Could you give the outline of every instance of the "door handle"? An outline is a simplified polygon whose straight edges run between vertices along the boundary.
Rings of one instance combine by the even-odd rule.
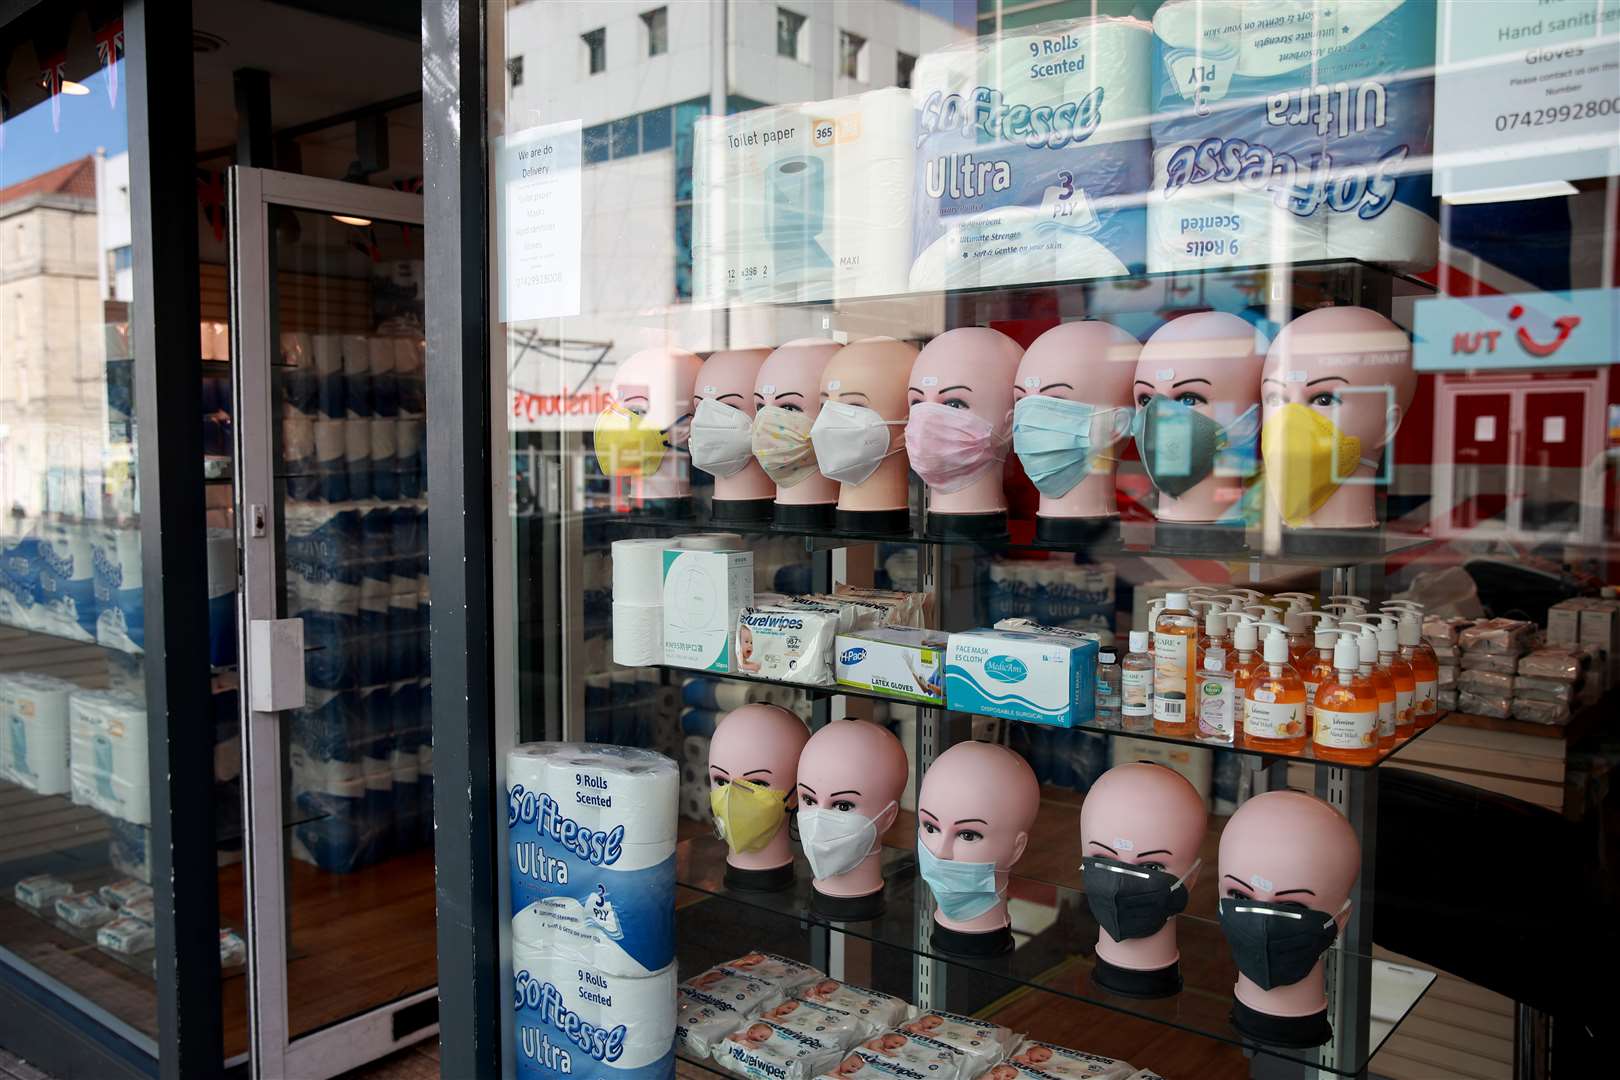
[[[254,619],[249,622],[248,654],[249,697],[251,710],[257,712],[276,712],[303,707],[305,703],[304,623],[300,618],[286,619]]]

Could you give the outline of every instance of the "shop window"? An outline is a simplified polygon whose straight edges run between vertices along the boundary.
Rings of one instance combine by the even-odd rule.
[[[580,35],[587,52],[588,68],[588,74],[592,75],[604,72],[606,65],[606,53],[605,28],[599,28]]]
[[[521,86],[523,81],[523,55],[514,55],[507,60],[507,69],[510,81],[510,86],[515,89]]]
[[[612,121],[609,125],[609,133],[611,157],[616,159],[632,156],[639,153],[639,116],[632,116]]]
[[[912,77],[917,59],[915,55],[897,51],[895,86],[901,88],[910,88],[912,84]]]
[[[804,44],[804,28],[808,17],[780,7],[777,10],[777,55],[802,62],[806,60]]]
[[[641,148],[644,153],[668,148],[672,141],[672,110],[668,107],[649,111],[641,115]]]
[[[839,73],[846,78],[866,82],[868,69],[867,65],[868,41],[863,36],[847,31],[840,31]]]
[[[660,7],[640,14],[647,31],[647,55],[652,58],[668,52],[667,7]]]

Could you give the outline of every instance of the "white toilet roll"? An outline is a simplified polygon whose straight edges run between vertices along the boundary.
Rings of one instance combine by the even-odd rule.
[[[401,374],[418,374],[424,369],[424,343],[420,338],[406,337],[392,338],[395,352],[395,360],[394,369]]]
[[[346,463],[351,470],[363,464],[371,459],[372,432],[373,422],[370,417],[350,417],[344,421],[345,444],[344,457]]]
[[[341,337],[340,343],[342,370],[346,375],[364,374],[369,372],[370,354],[369,342],[365,335],[347,334]]]
[[[683,788],[680,799],[680,811],[683,818],[693,821],[704,822],[710,818],[710,806],[707,788],[694,787]]]
[[[682,760],[699,766],[706,769],[710,747],[710,740],[702,736],[690,735],[684,737],[682,743]],[[707,776],[700,777],[700,782],[707,787]]]
[[[740,534],[728,532],[694,534],[680,538],[677,545],[683,550],[693,550],[712,551],[741,549],[745,546]]]
[[[681,765],[681,784],[696,786],[706,781],[706,765],[690,761],[683,761]]]
[[[615,664],[631,667],[653,666],[663,663],[663,618],[661,605],[613,602],[612,607],[612,638],[613,660]]]
[[[287,331],[280,334],[281,363],[294,367],[308,367],[313,365],[311,335],[307,333]]]
[[[313,334],[311,338],[311,352],[314,367],[317,373],[325,375],[338,374],[343,370],[343,357],[339,336],[334,334]]]
[[[678,688],[671,686],[658,686],[654,692],[655,706],[660,716],[678,720],[681,707],[680,692]]]
[[[398,420],[393,418],[375,417],[369,421],[369,435],[370,443],[369,458],[375,462],[391,462],[395,459],[397,451],[397,442]]]
[[[662,594],[663,550],[674,545],[671,541],[660,539],[628,539],[615,541],[612,545],[611,564],[612,595],[615,603],[645,604],[654,605],[660,603]]]
[[[667,756],[642,749],[599,744],[540,742],[516,746],[507,755],[507,787],[509,798],[509,819],[533,819],[541,812],[536,797],[547,794],[556,805],[557,812],[597,831],[623,830],[618,839],[627,846],[671,842],[675,839],[675,798],[680,781],[677,763]]]
[[[329,468],[341,466],[345,458],[348,421],[321,416],[312,421],[317,461]]]
[[[313,462],[316,458],[314,416],[304,413],[291,413],[284,416],[282,422],[283,448],[284,460],[288,462]]]
[[[384,337],[371,337],[366,339],[368,351],[368,370],[373,374],[384,374],[396,371],[397,359],[395,339]]]

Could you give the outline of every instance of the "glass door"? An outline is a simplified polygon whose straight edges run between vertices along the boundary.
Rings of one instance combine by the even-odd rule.
[[[231,176],[233,344],[238,423],[237,515],[243,543],[242,633],[246,812],[246,890],[253,1058],[256,1076],[330,1077],[437,1031],[427,609],[422,200],[418,195],[240,167]]]

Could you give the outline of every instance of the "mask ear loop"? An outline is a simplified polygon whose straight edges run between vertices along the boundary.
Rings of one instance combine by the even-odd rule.
[[[1337,919],[1351,907],[1351,901],[1348,896],[1339,907],[1328,919],[1324,926],[1324,930],[1332,926],[1337,933]]]
[[[1177,878],[1171,886],[1171,891],[1177,888],[1183,887],[1186,880],[1190,877],[1198,870],[1202,863],[1201,856],[1191,866],[1186,873]]]
[[[1120,460],[1114,453],[1114,448],[1123,441],[1135,429],[1137,409],[1133,406],[1122,406],[1099,411],[1106,411],[1112,414],[1108,452],[1100,452],[1093,456],[1095,461],[1106,461],[1116,466]]]

